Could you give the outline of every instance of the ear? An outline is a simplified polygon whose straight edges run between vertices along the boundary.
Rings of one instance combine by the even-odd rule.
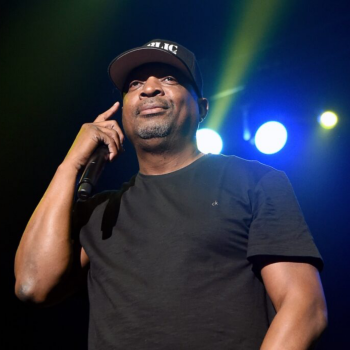
[[[209,108],[209,103],[207,99],[205,98],[199,98],[197,101],[199,109],[200,122],[202,122],[205,118],[208,112]]]

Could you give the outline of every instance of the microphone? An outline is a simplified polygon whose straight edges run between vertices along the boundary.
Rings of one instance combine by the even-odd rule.
[[[97,147],[90,157],[80,180],[78,185],[78,189],[77,194],[78,194],[78,198],[84,201],[88,199],[91,195],[98,180],[99,176],[100,176],[109,157],[109,151],[107,146],[103,144]]]

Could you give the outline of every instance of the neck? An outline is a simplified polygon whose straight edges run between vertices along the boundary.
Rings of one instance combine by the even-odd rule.
[[[199,151],[195,145],[191,145],[190,147],[187,147],[181,150],[173,150],[165,149],[161,151],[156,152],[140,150],[141,149],[137,150],[137,154],[140,170],[141,173],[147,175],[160,175],[170,173],[185,167],[204,155]]]

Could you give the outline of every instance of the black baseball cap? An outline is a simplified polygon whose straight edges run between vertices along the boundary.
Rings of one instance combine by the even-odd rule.
[[[199,97],[202,97],[202,79],[200,70],[194,54],[189,50],[176,42],[160,39],[154,39],[140,47],[129,50],[116,57],[110,64],[108,68],[108,73],[112,81],[118,90],[122,92],[126,79],[133,69],[144,64],[158,62],[168,64],[180,70],[191,82]]]

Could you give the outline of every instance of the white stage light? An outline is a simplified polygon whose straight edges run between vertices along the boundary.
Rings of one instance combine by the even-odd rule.
[[[197,146],[199,150],[203,153],[208,154],[206,153],[218,154],[221,152],[223,144],[222,140],[218,133],[213,130],[206,128],[202,129],[199,129],[196,134],[197,142]]]
[[[268,154],[272,154],[276,153],[282,149],[286,143],[287,139],[287,131],[285,127],[280,123],[275,121],[271,121],[262,125],[257,131],[255,135],[255,144],[258,150],[263,153]]]

